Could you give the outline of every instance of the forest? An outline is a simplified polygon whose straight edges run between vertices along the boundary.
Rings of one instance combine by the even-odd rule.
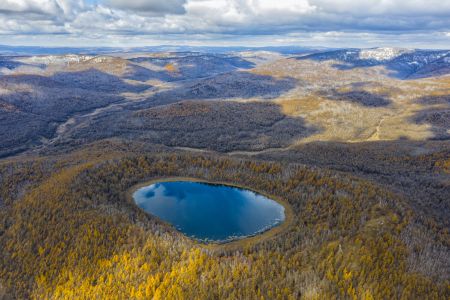
[[[449,272],[447,256],[450,240],[446,227],[438,226],[413,208],[404,194],[370,180],[335,170],[308,166],[281,159],[276,161],[177,151],[128,151],[111,141],[110,147],[88,147],[76,151],[43,157],[5,160],[0,164],[1,199],[0,224],[0,296],[4,298],[61,299],[323,299],[447,299],[450,294]],[[126,191],[134,185],[151,179],[177,176],[224,182],[248,187],[286,200],[293,209],[294,219],[289,228],[270,239],[230,247],[218,245],[212,247],[187,238],[171,227],[146,214],[126,197]],[[438,158],[440,172],[448,172],[448,160]]]

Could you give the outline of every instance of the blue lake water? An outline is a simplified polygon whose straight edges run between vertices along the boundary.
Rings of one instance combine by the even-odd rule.
[[[145,211],[171,224],[181,232],[190,237],[204,241],[227,241],[254,235],[267,230],[283,222],[285,218],[284,207],[277,202],[255,192],[235,187],[229,186],[196,182],[180,181],[155,183],[139,189],[134,192],[133,197],[136,204]]]

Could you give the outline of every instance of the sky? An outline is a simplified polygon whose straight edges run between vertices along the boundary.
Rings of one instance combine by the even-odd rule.
[[[450,0],[0,0],[0,44],[6,45],[83,47],[90,46],[132,47],[162,45],[225,46],[276,46],[281,45],[367,48],[381,46],[416,48],[439,48],[450,49]]]

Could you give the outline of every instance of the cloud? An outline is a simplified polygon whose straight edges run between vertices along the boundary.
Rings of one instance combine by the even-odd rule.
[[[360,16],[390,15],[419,16],[430,14],[445,15],[449,15],[450,9],[450,1],[434,0],[415,0],[411,1],[397,0],[365,0],[361,1],[347,0],[341,0],[337,1],[333,0],[310,0],[310,2],[320,8],[320,10],[336,14],[350,14]]]
[[[146,13],[161,14],[159,13],[168,14],[183,14],[186,12],[184,8],[184,4],[186,3],[186,0],[136,0],[132,1],[128,0],[109,0],[105,3],[112,7],[121,9],[134,11],[138,13]]]
[[[417,0],[411,1],[395,0],[208,0],[19,0],[0,0],[0,35],[37,35],[60,34],[59,39],[69,42],[79,40],[88,41],[90,36],[95,42],[102,41],[107,44],[113,40],[154,41],[164,41],[184,43],[209,42],[226,42],[261,39],[268,42],[273,36],[275,41],[286,42],[294,40],[298,42],[323,43],[340,39],[349,45],[352,38],[370,44],[373,40],[381,44],[385,41],[395,42],[395,38],[405,43],[415,44],[414,37],[420,38],[428,43],[432,40],[426,35],[442,40],[448,39],[447,31],[450,26],[450,1],[434,0]]]
[[[0,3],[0,14],[13,16],[34,14],[37,15],[49,16],[53,18],[60,16],[74,16],[72,15],[85,6],[83,0],[2,0]]]
[[[63,12],[56,1],[48,0],[3,0],[0,4],[0,11],[4,13],[26,13],[47,14],[52,15]]]

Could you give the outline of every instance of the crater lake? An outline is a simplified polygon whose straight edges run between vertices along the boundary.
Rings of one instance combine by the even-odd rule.
[[[277,202],[253,191],[233,186],[190,181],[169,181],[167,182],[157,182],[138,189],[133,193],[133,198],[136,204],[147,213],[153,215],[170,224],[187,236],[205,242],[224,242],[256,235],[282,223],[285,219],[285,207]]]

